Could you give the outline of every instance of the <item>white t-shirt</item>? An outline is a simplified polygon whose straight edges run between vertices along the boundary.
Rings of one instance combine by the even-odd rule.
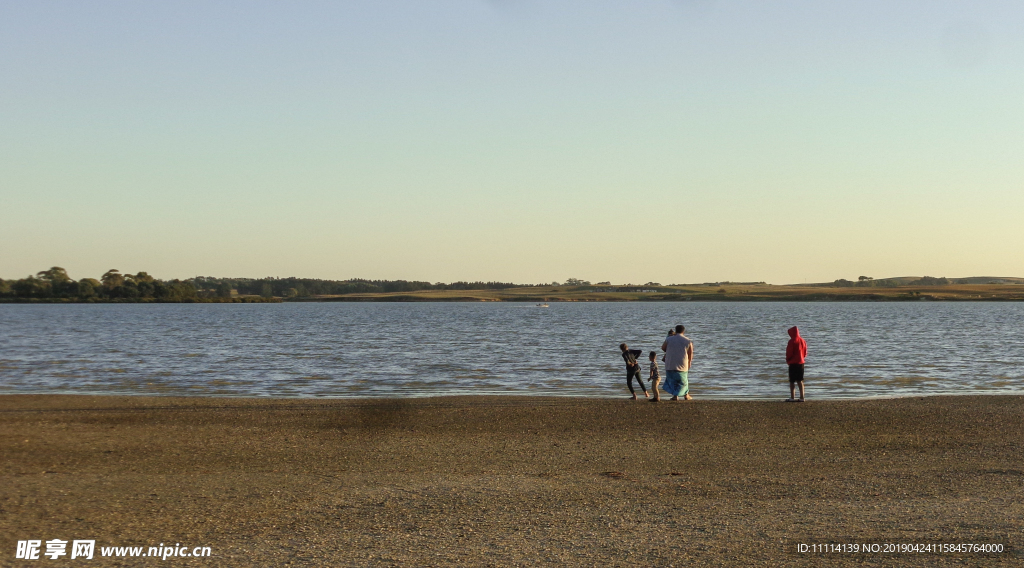
[[[666,338],[666,346],[665,367],[666,371],[678,371],[683,372],[688,371],[687,351],[689,346],[692,345],[692,341],[684,335],[676,334]]]

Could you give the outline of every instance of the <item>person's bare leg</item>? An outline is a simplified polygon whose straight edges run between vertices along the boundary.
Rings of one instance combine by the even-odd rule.
[[[800,401],[804,401],[805,400],[805,396],[804,383],[803,381],[799,381]]]
[[[795,391],[796,383],[792,382],[789,383],[790,389],[790,401],[792,401],[796,400],[795,393]]]
[[[660,379],[655,379],[657,380],[652,381],[652,386],[654,393],[654,398],[651,400],[654,402],[660,402],[660,393],[659,389]]]

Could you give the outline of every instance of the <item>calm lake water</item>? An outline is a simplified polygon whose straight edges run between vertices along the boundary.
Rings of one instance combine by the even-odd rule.
[[[0,305],[0,393],[73,393],[306,397],[425,396],[471,394],[625,396],[624,368],[617,346],[621,341],[646,351],[658,349],[671,325],[684,323],[696,349],[690,380],[693,396],[723,398],[784,398],[789,395],[784,356],[788,327],[798,324],[809,345],[806,382],[809,398],[844,398],[932,394],[1024,393],[1024,303],[679,303],[552,303],[548,308],[512,303],[384,303]]]

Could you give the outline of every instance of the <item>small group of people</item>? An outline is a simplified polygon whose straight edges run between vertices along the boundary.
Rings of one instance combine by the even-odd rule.
[[[638,358],[643,355],[640,349],[631,350],[625,343],[619,345],[626,364],[627,377],[626,381],[633,400],[638,399],[632,385],[634,377],[647,398],[652,402],[661,402],[660,386],[671,396],[671,400],[676,401],[681,397],[685,400],[691,400],[693,396],[689,395],[688,374],[693,355],[693,343],[685,334],[685,326],[677,325],[669,333],[661,347],[664,354],[662,360],[665,364],[666,377],[663,385],[657,362],[657,354],[654,350],[649,353],[650,369],[649,379],[655,395],[652,400],[640,376],[641,368]]]
[[[671,396],[670,401],[693,400],[689,393],[688,374],[692,361],[694,348],[693,341],[685,335],[685,327],[681,324],[670,330],[660,349],[664,352],[662,360],[665,364],[665,376],[663,385],[657,361],[657,352],[649,351],[649,378],[654,394],[652,399],[640,376],[641,370],[639,359],[644,352],[639,349],[630,349],[626,343],[622,343],[619,347],[626,365],[626,383],[633,400],[638,400],[633,385],[634,378],[649,402],[661,402],[661,389]],[[807,349],[806,341],[800,336],[798,326],[793,326],[788,331],[790,338],[786,350],[786,359],[789,370],[790,397],[786,402],[805,402],[804,379],[804,368]],[[800,396],[795,396],[798,387]]]

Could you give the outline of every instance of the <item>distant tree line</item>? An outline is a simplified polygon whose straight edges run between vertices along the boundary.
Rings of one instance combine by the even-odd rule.
[[[837,279],[831,284],[837,287],[898,287],[900,284],[899,280],[895,279],[883,279],[875,280],[874,278],[865,276],[860,276],[856,282],[845,279]]]
[[[191,302],[201,300],[192,282],[177,280],[164,281],[156,279],[144,272],[133,274],[123,274],[117,269],[108,270],[99,280],[91,278],[84,278],[76,281],[69,276],[64,268],[54,267],[23,279],[7,281],[0,279],[0,299],[29,300],[100,301],[147,301],[170,302]]]
[[[856,282],[844,279],[839,279],[834,281],[830,286],[843,287],[888,287],[913,286],[938,286],[952,284],[951,280],[944,277],[936,278],[937,277],[926,276],[913,280],[895,278],[879,279],[877,280],[871,277],[865,276],[860,276]]]
[[[231,278],[199,277],[183,280],[158,280],[146,273],[124,274],[115,269],[109,270],[99,278],[72,279],[64,268],[54,267],[18,280],[0,280],[0,300],[11,301],[53,300],[91,302],[101,301],[146,302],[251,301],[322,295],[340,295],[356,293],[379,293],[412,292],[424,290],[496,290],[527,286],[500,282],[469,282],[437,283],[399,280],[395,281],[355,279],[340,281],[298,278]]]
[[[261,279],[239,278],[197,277],[191,280],[200,294],[228,295],[232,289],[239,295],[256,295],[264,297],[301,297],[325,295],[341,295],[357,293],[382,293],[411,292],[429,290],[496,290],[527,286],[531,285],[497,282],[474,282],[432,283],[423,281],[350,279],[341,281],[290,277],[286,278],[265,278]]]

